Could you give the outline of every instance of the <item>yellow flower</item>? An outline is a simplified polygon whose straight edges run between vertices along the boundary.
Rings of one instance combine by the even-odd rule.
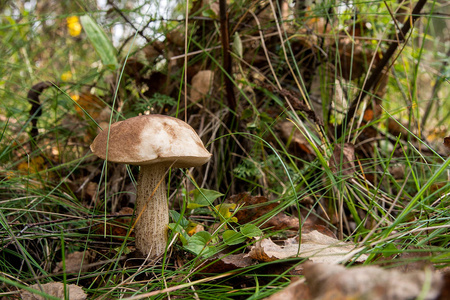
[[[71,36],[75,37],[79,35],[80,35],[82,28],[81,24],[80,24],[78,16],[69,16],[71,17],[67,17],[66,22],[67,20],[67,25],[69,33]]]
[[[77,94],[71,94],[70,96],[74,101],[78,101],[80,98],[81,97]]]
[[[61,75],[61,80],[63,81],[67,81],[71,79],[72,77],[72,73],[69,71],[65,72]]]

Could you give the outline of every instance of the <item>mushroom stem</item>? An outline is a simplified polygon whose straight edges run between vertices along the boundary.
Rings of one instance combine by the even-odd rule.
[[[137,185],[136,212],[136,216],[141,215],[135,227],[136,231],[135,237],[137,249],[145,255],[149,255],[150,257],[154,257],[164,253],[168,238],[167,236],[169,217],[166,186],[164,177],[167,170],[167,166],[160,164],[153,164],[149,165],[141,165]],[[157,185],[162,180],[161,185]],[[154,194],[151,198],[152,192]]]

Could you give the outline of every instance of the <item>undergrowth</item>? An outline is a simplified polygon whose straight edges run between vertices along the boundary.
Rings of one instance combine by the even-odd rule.
[[[218,3],[189,2],[187,21],[185,2],[167,2],[168,15],[162,16],[163,7],[152,1],[126,5],[120,3],[99,5],[91,1],[22,1],[0,4],[1,64],[0,103],[0,295],[18,300],[19,291],[37,283],[60,282],[81,286],[91,299],[129,299],[177,297],[204,299],[264,299],[287,285],[304,258],[291,258],[258,263],[241,260],[222,266],[223,257],[245,254],[260,235],[279,242],[301,234],[304,226],[323,226],[339,239],[356,244],[358,251],[354,256],[369,255],[364,263],[392,267],[424,262],[438,269],[450,266],[449,241],[449,144],[443,144],[449,133],[449,70],[448,14],[440,13],[449,7],[444,1],[427,1],[417,14],[410,15],[416,2],[357,1],[350,3],[326,1],[306,7],[285,1],[231,1],[227,5],[228,26],[227,30]],[[137,167],[102,162],[88,148],[98,132],[113,122],[149,112],[170,115],[185,120],[196,130],[213,156],[207,165],[187,170],[172,170],[167,177],[169,205],[171,212],[170,243],[164,256],[157,259],[142,257],[134,247],[133,224]],[[89,15],[110,40],[102,43],[67,20]],[[298,223],[297,228],[278,228],[269,221],[281,213]],[[232,202],[245,196],[263,196],[264,200],[245,206],[245,202]],[[377,71],[392,44],[398,46],[383,67]],[[84,253],[73,270],[69,254]],[[401,36],[400,27],[409,22],[415,25]],[[50,82],[33,95],[29,94],[40,82]],[[253,211],[264,211],[254,219],[242,220]],[[199,71],[208,71],[195,79]]]

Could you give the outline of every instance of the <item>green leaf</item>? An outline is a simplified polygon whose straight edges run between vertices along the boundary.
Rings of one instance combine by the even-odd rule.
[[[249,118],[253,116],[253,110],[249,108],[245,108],[247,109],[244,109],[241,115],[241,119],[245,119]]]
[[[179,233],[179,237],[184,247],[187,243],[188,244],[190,237],[186,232],[186,231],[180,224],[174,223],[169,223],[168,226],[171,231],[175,233]]]
[[[213,19],[217,19],[218,17],[216,13],[211,9],[207,9],[207,10],[202,11],[202,15],[205,17],[207,17]]]
[[[228,245],[234,245],[239,244],[245,242],[246,238],[242,233],[236,232],[233,230],[226,230],[222,235],[224,243]]]
[[[170,210],[169,212],[169,216],[174,220],[174,222],[178,223],[184,228],[185,228],[189,225],[189,221],[185,218],[181,216],[181,214],[174,210]]]
[[[213,255],[216,251],[215,247],[213,246],[208,246],[208,243],[211,241],[212,237],[210,233],[205,231],[200,231],[202,232],[198,232],[191,237],[190,237],[188,245],[184,247],[189,250],[198,255],[201,254],[204,256],[208,256]]]
[[[92,18],[88,15],[82,15],[80,19],[82,26],[87,36],[97,52],[101,59],[103,64],[109,68],[113,70],[117,69],[118,65],[116,54],[116,50],[109,39],[105,33]]]
[[[240,228],[241,233],[245,236],[249,238],[258,237],[258,236],[262,236],[263,232],[255,225],[251,224],[246,224]]]
[[[236,217],[232,217],[235,207],[236,209],[236,204],[234,203],[224,203],[220,204],[215,206],[215,207],[218,212],[219,215],[217,216],[220,218],[221,222],[234,222],[234,223],[238,222],[238,219]]]
[[[195,190],[191,192],[192,197],[189,202],[187,206],[188,209],[193,209],[201,207],[203,207],[211,205],[213,201],[219,197],[223,196],[223,194],[219,192],[212,190],[204,189],[200,188]]]
[[[243,56],[243,48],[241,39],[238,32],[235,32],[234,39],[232,47],[233,48],[233,52],[236,53],[241,59]]]
[[[246,224],[240,228],[240,232],[237,232],[233,230],[226,230],[222,235],[224,243],[228,245],[234,245],[242,243],[248,238],[252,238],[254,237],[261,236],[263,233],[258,227],[252,224]]]
[[[394,244],[388,243],[383,249],[382,255],[385,257],[388,257],[392,255],[398,254],[400,251]]]

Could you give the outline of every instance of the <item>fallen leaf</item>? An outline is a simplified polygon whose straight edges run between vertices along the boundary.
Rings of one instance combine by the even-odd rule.
[[[235,222],[233,223],[239,222],[237,218],[232,216],[235,208],[236,208],[236,204],[234,203],[221,203],[223,204],[216,205],[215,208],[217,210],[219,219],[220,218],[221,223],[228,222]]]
[[[31,158],[29,161],[25,161],[19,164],[17,168],[22,174],[34,173],[38,173],[48,168],[47,167],[44,160],[42,156],[38,156]]]
[[[51,180],[55,178],[55,172],[49,171],[46,160],[48,161],[48,159],[41,156],[37,156],[20,163],[17,167],[18,172],[23,175],[37,175],[38,180],[34,180],[30,181],[29,185],[36,188],[41,187],[42,183],[46,180]]]
[[[309,262],[304,265],[305,277],[313,299],[337,299],[367,299],[375,300],[388,299],[394,299],[398,300],[415,299],[420,295],[426,296],[421,299],[437,299],[443,286],[443,281],[442,274],[435,272],[427,271],[414,271],[405,273],[394,270],[385,270],[376,266],[367,266],[347,268],[341,265],[318,264]],[[424,288],[429,284],[428,289]]]
[[[117,213],[114,214],[118,216],[114,221],[108,221],[106,224],[106,234],[110,234],[115,240],[123,241],[123,238],[127,236],[130,225],[134,218],[128,216],[133,214],[133,209],[129,207],[124,207]],[[97,234],[104,234],[105,230],[105,222],[102,221],[99,225],[96,226],[94,232]],[[131,232],[130,236],[134,236],[134,232]],[[125,217],[119,217],[123,215]]]
[[[332,157],[329,161],[329,166],[333,173],[336,173],[341,170],[343,175],[348,175],[348,176],[352,175],[355,171],[355,153],[354,155],[355,149],[353,143],[345,143],[342,148],[340,144],[336,144],[333,153]]]
[[[175,45],[176,46],[180,47],[184,47],[185,40],[185,36],[183,32],[182,32],[176,28],[166,33],[166,37],[167,41],[168,42]]]
[[[304,154],[314,155],[314,150],[308,142],[304,135],[297,129],[293,123],[289,121],[285,121],[280,124],[279,127],[282,139],[285,141],[290,151],[294,153],[295,155]]]
[[[241,207],[234,215],[239,221],[240,224],[244,224],[249,223],[274,210],[280,204],[276,203],[268,203],[268,199],[263,196],[252,196],[247,193],[239,193],[241,194],[234,195],[227,199],[227,202],[235,203],[236,205]],[[260,228],[262,229],[270,227],[274,230],[280,230],[288,228],[292,230],[299,230],[299,219],[293,216],[289,216],[282,212],[280,212],[262,225]]]
[[[316,224],[308,222],[311,218],[308,218],[302,225],[301,231],[302,235],[309,233],[315,230],[324,235],[328,236],[332,238],[337,239],[336,235],[329,229],[325,226],[324,225]]]
[[[190,97],[192,102],[197,102],[201,100],[208,95],[211,89],[213,81],[214,75],[213,71],[207,70],[202,70],[197,73],[192,79],[192,84],[191,82],[192,87],[190,93]]]
[[[292,282],[291,282],[287,287],[269,297],[265,298],[265,300],[283,300],[298,299],[307,300],[311,299],[310,293],[308,285],[306,285],[304,280],[296,280]]]
[[[207,259],[205,263],[206,267],[200,271],[203,273],[223,273],[234,270],[247,267],[256,264],[251,258],[245,256],[245,253],[240,253],[238,254],[230,254],[232,255],[220,254],[215,255],[212,257]]]
[[[373,109],[369,108],[367,108],[364,112],[363,119],[365,122],[369,122],[373,120],[374,118],[374,113]]]
[[[345,243],[315,230],[313,232],[302,234],[300,247],[297,238],[291,238],[284,241],[284,245],[281,246],[274,243],[270,238],[257,241],[248,254],[248,256],[259,261],[266,262],[293,257],[307,258],[312,261],[315,262],[338,263],[351,258],[351,253],[355,250],[355,246],[350,243]],[[362,262],[367,259],[367,255],[361,255],[355,260],[358,262]]]
[[[96,199],[97,197],[98,183],[94,182],[88,182],[84,191],[90,198],[91,199]]]
[[[392,244],[388,244],[383,250],[384,253],[386,253],[384,258],[380,258],[377,262],[380,266],[391,269],[391,268],[401,272],[408,272],[418,270],[423,270],[427,268],[433,269],[433,253],[430,251],[425,251],[419,247],[410,246],[405,249],[402,247],[397,246],[397,247]]]
[[[40,291],[42,287],[42,292],[43,292],[51,296],[56,297],[61,299],[65,299],[64,290],[64,284],[60,282],[51,282],[49,283],[39,285],[37,284],[30,286],[30,288]],[[84,292],[81,287],[73,284],[65,285],[69,297],[66,299],[75,300],[83,300],[87,298],[87,296]],[[29,291],[22,290],[20,294],[22,299],[23,300],[44,300],[47,298],[33,293]]]
[[[87,114],[94,119],[97,119],[100,115],[105,105],[100,98],[88,92],[84,93],[71,95],[71,97],[74,102],[74,106],[77,113],[81,118],[85,118]]]
[[[444,138],[444,143],[443,143],[446,148],[450,150],[450,136]]]
[[[205,230],[203,225],[193,222],[189,221],[189,223],[186,229],[187,234],[190,236],[191,236],[198,232],[203,231]]]
[[[63,263],[65,263],[65,269],[66,273],[72,273],[87,272],[89,268],[88,264],[92,262],[95,254],[88,250],[84,252],[76,251],[67,255],[64,262],[62,261],[57,263],[56,267],[54,268],[53,272],[59,272],[63,271]]]
[[[402,127],[397,121],[391,118],[389,118],[388,121],[388,132],[394,136],[396,136],[396,137],[400,135],[403,137],[409,136],[408,135],[408,131],[404,129],[408,127],[406,126]]]

